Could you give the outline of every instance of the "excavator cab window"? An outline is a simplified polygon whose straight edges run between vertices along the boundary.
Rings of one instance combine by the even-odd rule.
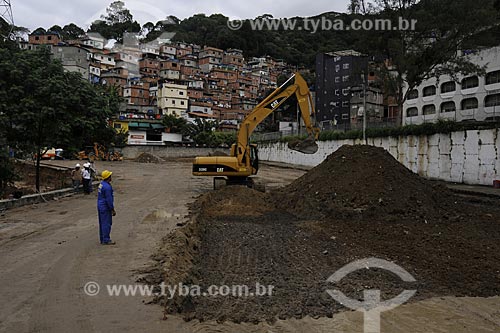
[[[257,172],[259,168],[258,153],[257,147],[255,146],[251,146],[250,157],[251,161],[251,165],[253,169]]]

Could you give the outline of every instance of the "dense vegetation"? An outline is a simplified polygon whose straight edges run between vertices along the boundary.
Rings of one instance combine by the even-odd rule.
[[[116,133],[108,124],[107,119],[118,111],[120,99],[116,91],[93,85],[76,73],[66,72],[59,61],[53,60],[48,49],[44,48],[34,51],[21,51],[15,44],[8,41],[0,41],[0,140],[3,144],[2,151],[7,145],[16,150],[18,154],[35,157],[38,169],[41,156],[47,148],[61,148],[67,151],[75,151],[94,142],[110,143],[114,141]],[[9,167],[2,164],[0,176],[9,176]],[[37,189],[40,187],[37,171]],[[7,163],[5,158],[1,158],[1,163]]]

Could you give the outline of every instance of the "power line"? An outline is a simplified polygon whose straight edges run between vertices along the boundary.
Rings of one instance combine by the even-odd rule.
[[[11,36],[14,25],[14,21],[11,4],[11,0],[0,0],[0,16],[7,24],[9,26],[8,29],[5,29],[7,32],[5,36],[2,37],[6,38],[10,38]]]

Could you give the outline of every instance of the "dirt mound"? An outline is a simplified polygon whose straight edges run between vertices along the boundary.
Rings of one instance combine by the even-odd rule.
[[[449,195],[447,190],[439,186],[435,186],[413,173],[397,161],[385,149],[369,146],[343,146],[329,157],[322,163],[288,186],[280,190],[273,200],[280,207],[290,209],[300,216],[307,217],[341,216],[350,217],[361,215],[368,217],[389,216],[395,219],[406,218],[417,219],[423,222],[427,219],[439,219],[443,212],[443,203]]]
[[[363,299],[363,290],[370,289],[382,290],[382,299],[391,299],[406,289],[417,289],[417,294],[410,302],[441,296],[474,296],[489,297],[500,294],[498,279],[500,253],[498,244],[500,212],[494,200],[487,199],[461,202],[460,219],[438,223],[410,221],[388,223],[370,219],[342,219],[337,216],[316,220],[299,218],[282,210],[270,210],[263,194],[246,188],[232,187],[202,196],[192,207],[197,214],[188,227],[189,233],[176,231],[177,237],[167,239],[176,250],[168,252],[164,266],[165,279],[169,284],[198,285],[202,294],[214,286],[247,286],[250,294],[222,296],[189,296],[163,300],[166,314],[181,314],[187,320],[209,320],[258,323],[264,321],[272,322],[277,319],[300,318],[307,316],[314,318],[327,317],[346,309],[330,297],[326,291],[337,288],[353,299]],[[371,257],[385,259],[400,265],[416,278],[416,283],[405,283],[390,273],[375,269],[357,272],[335,285],[327,282],[328,277],[345,265],[355,260]],[[268,294],[256,296],[257,286],[273,286],[272,296]],[[245,215],[246,211],[265,207],[257,215]],[[224,202],[231,202],[232,210],[226,210],[229,206]]]
[[[138,156],[135,160],[135,162],[144,163],[152,163],[157,164],[162,163],[165,161],[163,159],[157,156],[147,153],[142,153],[142,154]]]
[[[219,191],[212,192],[205,196],[201,200],[202,213],[204,217],[231,216],[231,215],[244,216],[259,216],[271,210],[275,209],[273,205],[269,203],[265,194],[248,188],[243,186],[229,186],[223,188]]]
[[[330,297],[326,291],[337,288],[353,299],[363,299],[363,289],[381,289],[382,299],[391,299],[406,289],[416,289],[417,293],[410,302],[438,296],[473,296],[488,297],[500,294],[500,242],[500,210],[497,199],[457,196],[413,174],[382,149],[363,146],[344,146],[321,164],[288,186],[268,195],[237,185],[203,195],[192,206],[193,218],[189,225],[166,240],[166,250],[158,257],[160,274],[168,284],[181,282],[185,285],[198,285],[203,292],[214,286],[247,286],[252,296],[187,296],[164,300],[166,314],[179,313],[186,319],[249,322],[273,321],[279,319],[310,317],[328,317],[346,309]],[[389,260],[407,270],[418,282],[409,284],[384,271],[373,269],[353,273],[334,286],[326,280],[345,265],[356,260],[372,257]],[[257,286],[273,286],[272,296],[256,297]]]

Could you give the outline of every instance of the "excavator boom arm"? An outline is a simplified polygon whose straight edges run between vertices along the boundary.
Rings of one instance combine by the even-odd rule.
[[[250,136],[258,125],[268,116],[277,109],[292,96],[296,96],[301,113],[302,118],[310,138],[316,140],[319,134],[319,129],[314,127],[311,120],[311,116],[314,112],[312,97],[306,82],[300,74],[297,73],[260,103],[243,121],[239,130],[237,139],[236,154],[239,163],[242,163],[246,151],[249,147]],[[291,85],[287,86],[290,81],[295,78],[295,82]]]

